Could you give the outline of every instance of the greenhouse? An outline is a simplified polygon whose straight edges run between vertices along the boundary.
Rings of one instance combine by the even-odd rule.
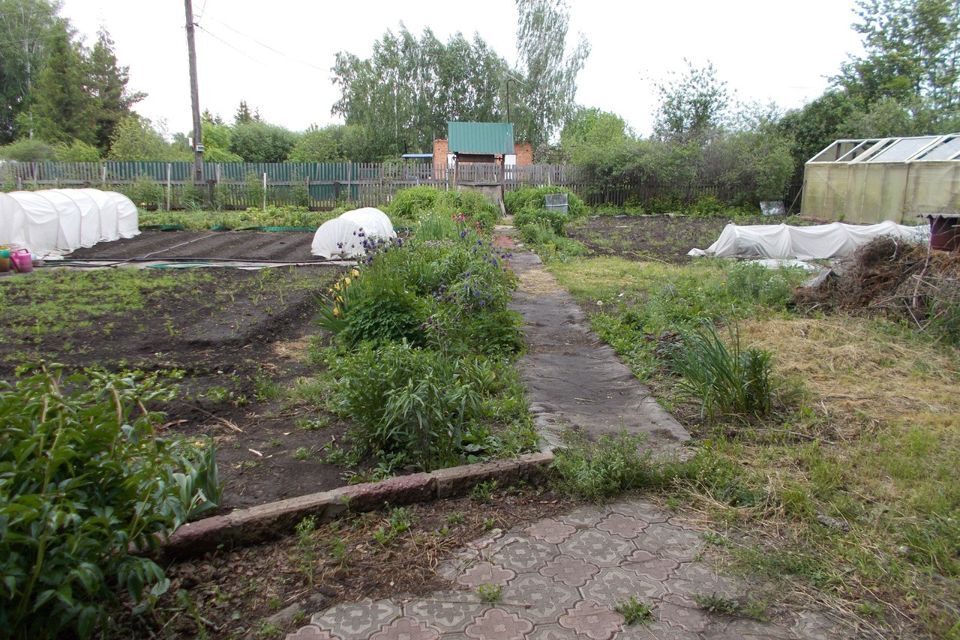
[[[875,223],[887,220],[912,224],[919,222],[918,215],[960,212],[960,132],[948,135],[837,140],[807,162],[805,168],[802,202],[802,214],[816,218],[861,223]]]

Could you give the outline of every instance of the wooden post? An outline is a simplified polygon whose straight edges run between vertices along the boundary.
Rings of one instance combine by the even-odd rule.
[[[171,176],[172,170],[172,165],[168,162],[166,165],[166,211],[170,212],[171,208],[172,194]]]
[[[266,204],[267,174],[266,172],[263,173],[262,205],[262,209],[265,213],[266,208]]]
[[[105,162],[101,162],[101,187],[104,188],[106,187],[106,183],[107,167]]]

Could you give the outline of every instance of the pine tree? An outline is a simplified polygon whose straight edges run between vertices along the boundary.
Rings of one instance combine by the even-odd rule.
[[[119,121],[133,113],[131,107],[147,95],[140,92],[128,93],[129,68],[125,66],[119,66],[114,51],[114,43],[105,29],[98,33],[98,39],[87,59],[88,88],[95,105],[96,131],[96,145],[104,154],[108,149]]]
[[[76,45],[71,42],[67,32],[63,30],[52,38],[47,62],[38,77],[31,94],[33,124],[35,135],[49,142],[70,142],[75,138],[89,144],[95,144],[97,139],[97,115],[96,102],[89,92],[89,79],[86,72],[86,65]]]

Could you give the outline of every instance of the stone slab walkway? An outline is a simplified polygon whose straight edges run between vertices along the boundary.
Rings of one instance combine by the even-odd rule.
[[[449,588],[423,597],[396,596],[391,599],[340,604],[312,616],[310,624],[287,636],[288,640],[729,640],[737,639],[814,640],[851,636],[840,632],[826,616],[811,611],[782,616],[770,622],[710,613],[698,606],[695,596],[747,599],[751,594],[748,584],[716,573],[700,558],[705,549],[701,530],[648,502],[636,498],[601,507],[582,507],[554,519],[545,519],[508,531],[495,531],[463,548],[436,570],[451,583]],[[657,452],[675,451],[689,436],[605,345],[590,331],[583,313],[532,253],[514,250],[511,228],[499,228],[498,246],[515,251],[510,264],[521,280],[512,306],[524,315],[529,350],[520,363],[537,423],[550,447],[564,428],[576,428],[591,438],[622,431],[648,435],[648,445]],[[652,615],[645,624],[627,625],[616,606],[632,596],[651,607]],[[481,595],[498,591],[500,595],[485,602]]]

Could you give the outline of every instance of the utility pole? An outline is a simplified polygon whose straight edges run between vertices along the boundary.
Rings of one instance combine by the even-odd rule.
[[[203,183],[203,152],[201,120],[199,102],[199,97],[194,34],[194,23],[192,7],[192,0],[185,0],[186,28],[188,51],[191,91],[193,126],[194,166],[194,185],[200,188]]]

